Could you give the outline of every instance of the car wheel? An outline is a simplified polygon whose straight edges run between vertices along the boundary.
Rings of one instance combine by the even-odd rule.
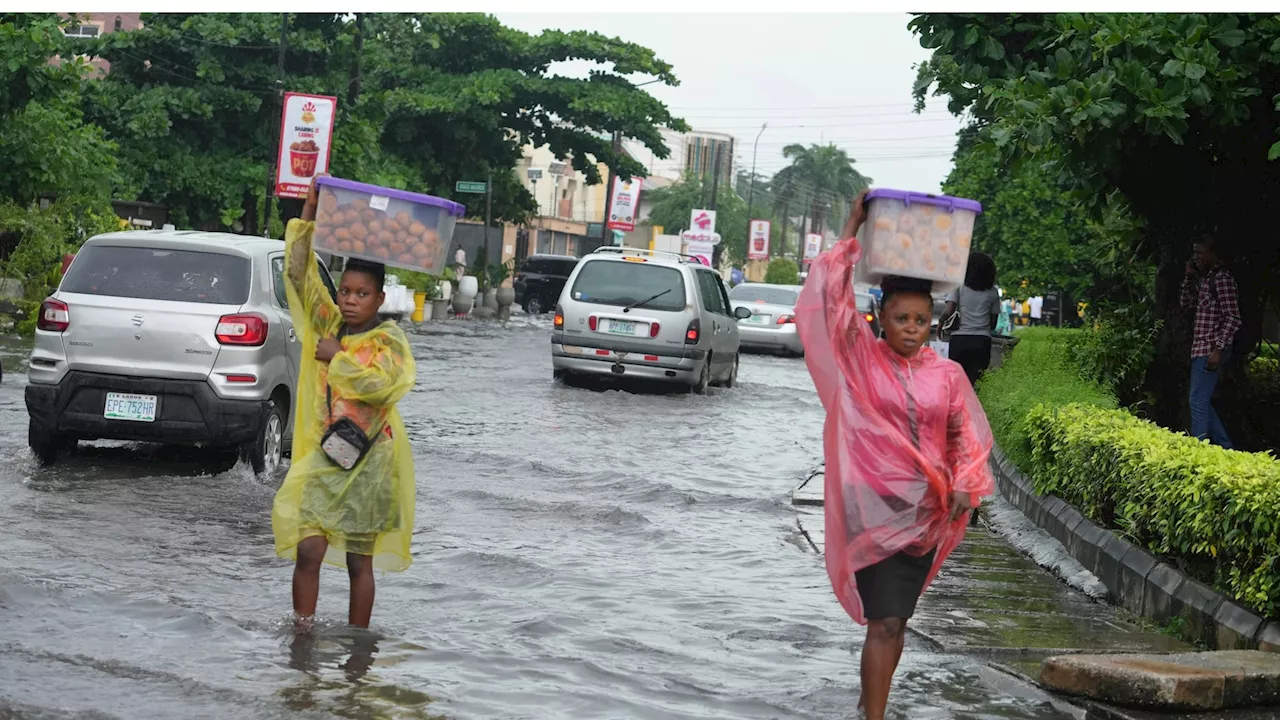
[[[709,353],[703,365],[697,382],[690,388],[692,392],[699,395],[703,395],[707,394],[710,384],[712,358]]]
[[[735,356],[735,358],[730,373],[723,386],[730,389],[736,386],[739,369],[739,358]]]
[[[264,475],[271,475],[283,464],[284,434],[285,423],[283,412],[274,399],[270,400],[255,439],[240,448],[240,458],[251,466],[255,474]]]
[[[545,304],[541,297],[537,295],[532,295],[524,302],[524,309],[527,314],[534,315],[543,315],[546,311]]]
[[[60,453],[74,448],[76,441],[64,435],[47,429],[33,420],[29,420],[29,445],[39,464],[43,466],[53,466],[57,461]]]

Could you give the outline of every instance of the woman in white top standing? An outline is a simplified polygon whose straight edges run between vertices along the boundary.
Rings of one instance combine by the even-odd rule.
[[[992,346],[992,333],[999,319],[1001,298],[995,284],[997,272],[993,259],[985,253],[972,252],[969,257],[964,284],[949,296],[944,317],[949,317],[954,313],[959,313],[951,332],[948,357],[962,366],[971,384],[975,384],[989,366]]]

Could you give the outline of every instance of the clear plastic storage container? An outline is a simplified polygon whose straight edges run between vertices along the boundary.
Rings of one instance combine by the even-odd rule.
[[[329,177],[321,177],[317,181],[319,196],[314,244],[316,248],[339,256],[369,260],[407,269],[439,274],[446,266],[447,254],[457,219],[465,210],[464,205],[442,198]]]
[[[948,196],[876,188],[866,195],[867,218],[860,235],[863,253],[855,271],[855,282],[878,285],[885,276],[900,276],[932,280],[934,295],[949,292],[962,284],[965,276],[975,220],[982,211],[981,204],[973,200]]]

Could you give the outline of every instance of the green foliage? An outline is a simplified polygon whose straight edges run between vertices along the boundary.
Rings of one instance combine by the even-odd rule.
[[[711,209],[712,183],[704,181],[696,175],[686,174],[681,180],[667,187],[646,191],[651,207],[647,225],[652,226],[661,226],[665,234],[676,235],[688,229],[693,209]],[[727,253],[730,262],[740,264],[746,260],[746,243],[749,224],[747,216],[747,204],[728,183],[722,182],[718,187],[715,207],[717,211],[716,230],[722,237],[723,252]]]
[[[769,284],[792,285],[799,285],[799,269],[797,263],[789,258],[774,258],[768,265],[764,282]]]
[[[525,143],[547,146],[598,182],[596,159],[628,176],[643,170],[634,160],[613,151],[608,135],[617,130],[667,156],[660,128],[687,129],[664,105],[624,78],[643,73],[669,85],[678,84],[669,66],[643,47],[591,33],[550,31],[534,36],[505,27],[489,15],[440,13],[351,15],[290,13],[283,88],[339,96],[331,170],[337,176],[451,197],[457,180],[494,178],[494,218],[520,220],[536,206],[513,172]],[[89,85],[85,112],[119,144],[122,174],[118,195],[167,205],[176,224],[211,229],[244,224],[247,233],[259,222],[269,155],[280,125],[275,93],[280,17],[272,13],[146,14],[143,28],[82,42],[78,51],[110,60],[111,74]],[[552,63],[579,60],[606,66],[582,80],[549,74]]]
[[[1073,298],[1110,298],[1127,302],[1150,293],[1155,268],[1131,252],[1139,224],[1132,218],[1122,200],[1111,196],[1099,215],[1083,195],[1062,183],[1054,161],[1027,161],[1010,169],[992,146],[963,142],[956,154],[954,167],[943,186],[944,193],[978,200],[984,205],[974,229],[975,248],[993,255],[1002,287],[1020,297],[1029,297],[1054,289],[1065,289]]]
[[[1096,521],[1118,530],[1163,557],[1172,558],[1190,574],[1267,616],[1275,616],[1280,600],[1280,462],[1268,454],[1228,451],[1179,433],[1172,433],[1126,412],[1073,403],[1063,406],[1046,403],[1036,406],[1026,417],[1033,452],[1029,468],[1038,492],[1058,495]]]
[[[1097,383],[1082,378],[1073,365],[1070,357],[1071,347],[1081,341],[1082,332],[1078,330],[1060,330],[1049,328],[1029,328],[1018,332],[1018,342],[1003,359],[1002,367],[985,375],[979,384],[978,393],[997,441],[1006,454],[1021,468],[1029,467],[1031,452],[1027,414],[1030,408],[1042,403],[1055,407],[1072,403],[1081,403],[1108,409],[1117,407],[1115,398]]]
[[[1117,307],[1101,312],[1091,312],[1092,322],[1082,330],[1080,341],[1070,345],[1069,357],[1085,380],[1096,381],[1116,395],[1122,405],[1130,405],[1141,399],[1141,388],[1147,369],[1156,358],[1156,341],[1162,324],[1150,304]]]
[[[782,148],[784,155],[792,164],[776,173],[771,182],[775,211],[789,204],[798,211],[803,203],[809,203],[808,213],[811,220],[811,232],[821,233],[827,219],[833,217],[844,198],[850,198],[871,185],[872,179],[861,174],[854,167],[854,160],[842,149],[833,144],[822,146],[815,144],[807,148],[797,143]]]

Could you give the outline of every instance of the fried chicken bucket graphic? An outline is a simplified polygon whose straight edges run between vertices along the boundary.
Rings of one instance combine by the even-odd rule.
[[[304,140],[290,144],[290,157],[291,171],[294,176],[300,178],[309,178],[315,176],[320,148],[314,140]],[[307,102],[303,107],[302,120],[309,124],[314,122],[316,108],[313,103]]]

